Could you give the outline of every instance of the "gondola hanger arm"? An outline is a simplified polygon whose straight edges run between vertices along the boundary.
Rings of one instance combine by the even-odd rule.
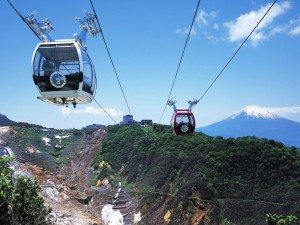
[[[38,22],[36,18],[37,13],[35,10],[34,12],[24,17],[24,21],[39,38],[42,42],[48,42],[53,41],[52,37],[49,35],[52,30],[54,30],[54,28],[52,25],[51,21],[46,18],[40,22]]]
[[[88,33],[91,37],[97,37],[97,35],[102,31],[96,22],[96,15],[88,12],[87,11],[83,9],[84,16],[83,18],[75,17],[75,19],[79,24],[80,29],[80,33],[74,33],[73,36],[80,44],[85,50],[86,48],[86,37]]]
[[[188,101],[189,105],[189,108],[187,109],[192,110],[192,108],[201,100],[198,100],[194,98],[194,100],[190,100]]]
[[[172,106],[174,110],[174,112],[177,111],[176,104],[176,102],[178,101],[174,100],[171,99],[167,101],[167,105]]]

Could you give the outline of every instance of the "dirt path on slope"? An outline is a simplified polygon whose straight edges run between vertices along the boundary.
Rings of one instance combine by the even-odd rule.
[[[71,161],[71,162],[63,167],[59,173],[59,176],[65,177],[65,181],[73,185],[73,189],[77,191],[80,194],[90,194],[90,189],[87,187],[92,171],[91,165],[93,160],[101,149],[102,143],[105,139],[107,135],[106,129],[101,129],[96,131],[91,135],[87,135],[86,143],[84,143],[80,146],[80,151],[76,155]]]

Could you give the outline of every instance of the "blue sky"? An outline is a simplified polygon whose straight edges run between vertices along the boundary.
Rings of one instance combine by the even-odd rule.
[[[157,122],[163,109],[176,69],[186,36],[196,5],[196,0],[171,0],[159,1],[133,0],[129,1],[112,0],[110,1],[93,1],[97,12],[133,114],[136,120],[151,119]],[[299,1],[279,1],[251,39],[247,43],[200,104],[194,108],[197,125],[202,126],[224,119],[248,105],[257,105],[269,108],[280,115],[300,122],[300,94],[299,90],[300,78],[300,6]],[[0,63],[1,67],[0,112],[13,120],[35,123],[48,127],[62,128],[81,127],[92,123],[111,124],[111,120],[101,111],[95,103],[79,106],[75,111],[47,104],[36,99],[38,94],[31,77],[31,57],[38,40],[9,6],[6,1],[0,1],[1,18],[1,39]],[[255,24],[270,2],[263,0],[231,0],[229,6],[228,1],[216,0],[202,0],[197,18],[175,86],[172,97],[178,101],[178,107],[187,107],[187,101],[193,98],[199,98],[207,87]],[[38,20],[47,18],[53,22],[54,30],[50,35],[55,39],[71,38],[79,29],[74,17],[81,17],[83,8],[91,12],[91,8],[88,0],[34,1],[11,0],[22,14],[26,15],[36,10]],[[88,37],[88,51],[94,62],[98,80],[98,88],[96,99],[114,116],[115,120],[120,121],[123,113],[128,113],[127,109],[101,38],[93,39]],[[161,122],[168,124],[173,110],[168,108]]]

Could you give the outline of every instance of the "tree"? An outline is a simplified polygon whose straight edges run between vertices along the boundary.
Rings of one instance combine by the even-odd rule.
[[[281,215],[273,214],[266,214],[266,222],[270,225],[288,225],[296,221],[297,221],[297,217],[293,215],[289,215],[285,217]]]
[[[40,188],[37,182],[25,177],[18,177],[14,183],[12,180],[13,170],[9,168],[12,158],[5,157],[0,159],[0,224],[11,225],[19,225],[23,224],[34,225],[41,225],[48,224],[46,217],[51,211],[51,208],[45,206],[43,198],[38,195]]]

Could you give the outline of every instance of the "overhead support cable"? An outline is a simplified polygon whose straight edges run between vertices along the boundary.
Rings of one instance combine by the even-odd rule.
[[[18,15],[22,20],[30,29],[35,35],[39,40],[42,40],[40,36],[31,28],[33,27],[30,27],[26,21],[24,16],[22,16],[22,15],[16,8],[9,0],[6,1],[9,3],[9,4]]]
[[[270,6],[262,17],[258,22],[254,28],[253,28],[249,34],[242,43],[232,56],[229,59],[225,65],[214,79],[212,82],[204,92],[200,98],[199,99],[199,103],[202,100],[207,93],[217,80],[222,74],[227,67],[235,57],[237,54],[245,44],[250,37],[252,35],[259,25],[264,19],[270,11],[277,1],[278,0],[274,0],[274,1]]]
[[[186,48],[192,31],[195,19],[196,19],[197,14],[200,4],[201,0],[198,0],[195,12],[191,23],[187,37],[185,43],[181,56],[179,61],[175,75],[172,83],[170,91],[163,110],[161,116],[159,120],[159,124],[164,114],[168,104],[166,103],[169,101],[174,88],[175,83],[180,69],[183,59]]]
[[[107,115],[116,125],[118,124],[113,118],[107,111],[104,107],[102,107],[100,103],[95,99],[96,91],[95,92],[95,93],[93,97],[93,99],[96,103]],[[97,79],[96,82],[97,84]]]
[[[107,111],[104,107],[102,107],[98,101],[94,98],[93,99],[100,108],[108,115],[113,122],[117,125],[117,123],[113,118]]]
[[[130,110],[129,104],[127,99],[123,88],[117,71],[113,60],[107,43],[101,26],[96,12],[93,4],[92,0],[89,0],[92,7],[93,11],[94,14],[99,28],[100,28],[100,32],[107,52],[114,71],[116,77],[120,88],[124,99],[126,103],[126,105],[130,114],[131,115],[132,115],[131,108]]]

